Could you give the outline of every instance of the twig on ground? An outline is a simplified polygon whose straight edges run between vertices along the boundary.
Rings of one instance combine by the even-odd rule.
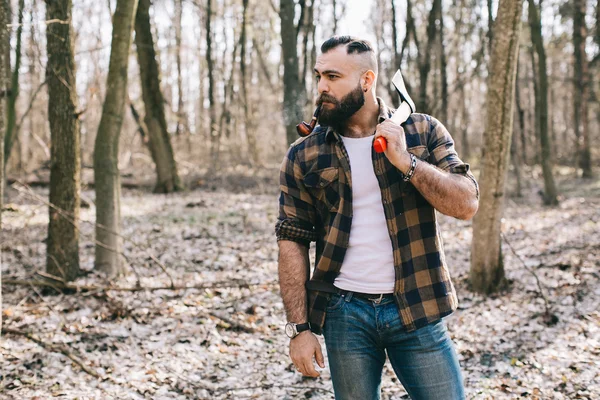
[[[537,283],[538,288],[540,296],[543,298],[545,306],[545,312],[548,317],[552,316],[551,315],[551,309],[547,297],[545,296],[542,284],[537,274],[531,268],[527,266],[523,259],[519,256],[511,244],[503,233],[500,234],[504,240],[508,245],[513,254],[514,254],[521,263],[525,269],[533,275]]]
[[[228,329],[239,330],[243,331],[247,333],[256,333],[256,329],[252,327],[244,325],[233,320],[227,317],[217,313],[213,311],[211,311],[207,314],[218,319],[224,322],[228,325],[229,325]]]
[[[301,389],[303,390],[308,389],[320,391],[327,393],[334,394],[333,391],[325,388],[310,386],[283,385],[264,384],[262,385],[253,386],[234,388],[218,388],[213,391],[218,392],[236,391],[243,390],[260,389],[283,388],[288,388]]]
[[[44,281],[26,280],[20,280],[13,279],[9,280],[2,280],[2,285],[11,285],[30,286],[28,285],[55,287],[59,289],[70,289],[78,292],[99,291],[128,291],[132,292],[143,291],[170,290],[204,289],[227,288],[247,288],[255,286],[261,286],[265,285],[269,286],[279,284],[276,282],[256,283],[252,284],[241,282],[232,281],[218,282],[211,284],[206,284],[182,286],[164,286],[150,287],[142,286],[130,287],[108,286],[86,285],[79,285],[71,283],[55,284]]]
[[[23,336],[36,343],[45,349],[54,352],[61,353],[70,359],[75,363],[81,367],[83,371],[94,377],[99,378],[104,378],[88,367],[82,359],[75,355],[68,349],[64,346],[60,346],[56,344],[50,343],[43,340],[31,333],[10,328],[2,327],[2,332],[10,334]]]

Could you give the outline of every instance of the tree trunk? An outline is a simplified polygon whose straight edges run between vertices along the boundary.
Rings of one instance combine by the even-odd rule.
[[[214,75],[214,68],[212,56],[212,30],[211,26],[212,20],[212,0],[207,0],[206,23],[206,59],[209,84],[208,90],[209,108],[209,135],[211,146],[211,154],[213,158],[217,156],[219,143],[219,132],[216,131],[216,107],[214,95],[215,88]]]
[[[517,187],[516,194],[517,197],[522,197],[522,178],[521,167],[522,163],[521,156],[518,150],[517,146],[518,140],[511,140],[511,157],[516,170]],[[524,110],[522,109],[520,101],[520,86],[517,82],[515,86],[515,98],[516,112],[518,117],[517,121],[519,129],[516,131],[520,133],[520,137],[524,137],[525,125]],[[519,78],[519,68],[517,65],[516,80],[518,82]]]
[[[246,137],[248,143],[248,147],[252,164],[256,166],[261,164],[260,154],[255,135],[253,123],[250,113],[250,99],[248,95],[246,64],[246,59],[247,29],[247,12],[249,0],[243,0],[243,11],[241,32],[240,39],[240,62],[241,84],[242,94],[243,98],[244,122]]]
[[[72,30],[72,7],[71,0],[46,2],[47,20],[69,21],[66,23],[49,23],[46,30],[48,57],[46,75],[48,90],[48,115],[51,134],[51,165],[49,202],[67,213],[72,221],[62,216],[55,208],[49,207],[49,218],[46,268],[49,273],[71,282],[80,275],[79,258],[80,167],[80,126],[78,112],[78,104]]]
[[[528,16],[531,32],[531,36],[533,47],[537,55],[537,69],[538,67],[537,79],[534,83],[535,91],[535,106],[537,121],[536,126],[541,148],[541,162],[544,180],[544,203],[547,205],[558,205],[557,191],[552,171],[553,162],[551,152],[548,128],[548,83],[546,61],[546,56],[541,31],[541,24],[538,11],[533,0],[528,0],[529,4],[528,11]],[[532,61],[536,60],[532,53]]]
[[[494,27],[495,34],[490,62],[488,84],[486,126],[484,132],[482,170],[480,178],[481,186],[480,208],[473,221],[473,238],[472,242],[470,278],[473,290],[484,293],[490,293],[496,290],[504,280],[504,272],[501,248],[501,224],[506,176],[511,140],[515,81],[521,23],[522,0],[500,0],[497,18]]]
[[[574,84],[574,125],[576,140],[576,167],[582,169],[583,177],[588,178],[592,177],[592,175],[588,113],[589,80],[588,73],[588,60],[585,46],[587,35],[587,29],[585,21],[586,11],[586,0],[574,0],[573,35],[575,65]]]
[[[297,139],[296,125],[302,120],[305,101],[305,90],[301,86],[301,80],[299,76],[299,61],[297,53],[297,28],[294,23],[295,13],[295,4],[293,0],[280,0],[280,6],[279,13],[281,21],[282,53],[284,69],[283,83],[284,87],[283,114],[284,125],[286,129],[286,134],[287,142],[291,143]]]
[[[9,44],[9,36],[7,26],[6,4],[0,4],[0,93],[6,93],[5,69],[6,63],[4,59],[5,57],[5,49]],[[0,111],[0,232],[2,232],[2,210],[4,202],[4,189],[5,185],[4,162],[4,146],[5,124],[5,114]],[[2,317],[3,313],[2,308],[2,263],[2,250],[0,247],[0,335],[1,337],[2,325]],[[4,110],[6,100],[6,96],[0,96],[0,110]],[[3,3],[5,3],[9,0],[4,0]]]
[[[433,0],[431,10],[428,17],[427,36],[427,43],[424,55],[419,58],[420,91],[419,100],[417,111],[421,113],[430,113],[427,97],[428,76],[431,69],[431,51],[433,47],[436,36],[436,30],[437,32],[436,24],[438,20],[439,10],[441,7],[441,0]]]
[[[445,51],[444,34],[443,12],[442,7],[441,0],[440,2],[440,6],[438,10],[439,25],[439,29],[438,33],[439,41],[440,67],[441,91],[441,108],[440,115],[439,119],[445,123],[447,122],[448,116],[448,90],[447,67],[447,63]]]
[[[94,150],[94,164],[96,203],[96,222],[102,226],[96,226],[96,240],[102,245],[96,244],[96,250],[95,267],[111,276],[124,274],[124,266],[121,259],[122,241],[119,235],[121,219],[120,207],[121,187],[118,166],[119,138],[125,110],[127,91],[129,52],[131,47],[133,26],[138,0],[117,0],[116,8],[113,17],[113,27],[111,49],[105,99]]]
[[[145,115],[144,119],[148,132],[149,139],[148,143],[156,169],[157,181],[154,189],[154,193],[169,193],[179,191],[183,189],[181,182],[179,178],[165,118],[164,106],[165,102],[160,87],[160,75],[151,31],[149,14],[150,0],[140,0],[135,19],[135,40],[140,70],[140,78],[145,108]]]
[[[188,133],[186,128],[184,107],[183,96],[183,81],[182,74],[181,51],[181,44],[182,40],[181,38],[182,24],[183,0],[175,0],[175,34],[176,50],[177,78],[178,100],[177,116],[176,135],[180,134],[182,130],[186,130],[186,134]]]
[[[337,35],[337,18],[338,20],[337,11],[337,4],[336,0],[332,0],[333,12],[333,35]]]
[[[15,141],[17,132],[15,129],[16,119],[16,104],[19,93],[19,71],[21,63],[22,32],[23,20],[24,0],[19,0],[18,25],[16,37],[17,41],[15,51],[15,67],[11,74],[11,78],[10,91],[8,96],[7,115],[4,150],[4,165],[5,167],[10,156],[14,141]]]
[[[398,39],[395,2],[394,0],[391,0],[392,26],[392,31],[394,63],[392,70],[400,69],[401,65],[401,56],[398,50]],[[387,85],[392,99],[392,103],[395,108],[399,107],[400,101],[399,97],[396,92],[392,87],[392,85]],[[380,26],[381,32],[379,36],[381,39],[383,36],[383,22],[381,28]],[[378,62],[380,59],[380,52],[378,52]],[[409,37],[409,33],[407,30],[406,37],[407,38]]]

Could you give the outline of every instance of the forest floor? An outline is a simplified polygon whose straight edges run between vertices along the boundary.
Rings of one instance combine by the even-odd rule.
[[[122,205],[124,251],[130,263],[129,274],[113,285],[154,287],[184,284],[198,288],[175,290],[110,291],[94,290],[53,294],[39,287],[3,284],[4,333],[0,345],[0,399],[44,399],[52,397],[75,399],[333,399],[333,390],[327,367],[318,379],[302,378],[288,358],[288,340],[283,331],[285,317],[277,286],[277,247],[274,235],[277,201],[276,170],[270,174],[215,180],[197,180],[193,191],[171,195],[153,195],[147,190],[123,190]],[[459,309],[445,320],[457,348],[469,399],[600,399],[600,181],[561,176],[558,183],[563,194],[559,207],[542,207],[536,183],[524,189],[524,198],[508,198],[502,227],[506,288],[488,298],[470,291],[468,283],[471,223],[440,216],[448,264],[459,296]],[[33,279],[44,270],[47,206],[25,189],[11,190],[3,212],[2,280]],[[93,224],[81,222],[81,267],[86,273],[76,284],[101,286],[109,284],[93,271]],[[409,398],[386,363],[382,388],[382,399]],[[94,221],[93,190],[84,190],[82,197],[92,205],[81,210],[82,221]],[[35,188],[33,193],[47,199],[48,189]],[[529,182],[541,182],[540,176],[529,175]],[[552,318],[545,317],[545,297]],[[166,274],[153,259],[155,256],[166,268]],[[30,339],[13,331],[33,333]]]

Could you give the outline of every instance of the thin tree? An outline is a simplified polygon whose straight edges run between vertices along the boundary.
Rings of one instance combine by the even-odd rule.
[[[528,0],[529,5],[528,10],[528,19],[530,27],[532,44],[533,44],[532,53],[533,68],[537,67],[537,78],[534,82],[535,101],[536,129],[540,142],[541,148],[541,162],[544,180],[544,203],[547,205],[558,205],[557,191],[552,171],[553,160],[552,160],[550,140],[548,130],[548,81],[546,61],[546,55],[543,42],[540,17],[541,11],[541,4],[539,12],[533,0]],[[537,63],[535,63],[534,50],[537,57]]]
[[[431,56],[433,47],[435,43],[437,28],[437,24],[439,24],[439,17],[441,14],[441,0],[433,0],[428,19],[427,32],[427,41],[426,48],[423,54],[419,54],[419,65],[420,87],[419,103],[417,107],[418,112],[428,113],[430,112],[427,94],[428,79],[431,68]]]
[[[178,101],[177,116],[176,135],[180,135],[182,128],[187,130],[185,121],[186,119],[184,110],[183,93],[182,61],[181,58],[182,32],[183,0],[175,0],[175,36],[176,50],[177,79]]]
[[[212,37],[213,33],[211,28],[213,16],[212,6],[213,2],[212,0],[207,0],[205,28],[206,40],[206,54],[205,54],[208,78],[209,83],[208,88],[209,112],[209,128],[208,132],[211,145],[211,157],[215,160],[217,159],[219,151],[220,139],[220,132],[216,131],[217,126],[217,122],[215,94],[215,71],[212,53]]]
[[[17,132],[15,128],[16,120],[16,105],[19,92],[19,73],[21,62],[22,37],[23,25],[24,0],[19,0],[18,20],[18,24],[16,36],[15,59],[15,65],[12,72],[9,71],[5,72],[10,74],[10,90],[8,96],[6,129],[4,149],[4,166],[8,162],[16,135]]]
[[[501,248],[501,224],[507,167],[510,151],[510,144],[513,126],[513,109],[516,72],[523,0],[500,0],[497,16],[494,26],[494,38],[490,62],[488,83],[486,124],[483,147],[485,151],[482,162],[483,166],[480,178],[481,186],[481,194],[479,211],[473,220],[473,236],[471,254],[470,282],[474,291],[488,293],[495,291],[504,279],[504,272]]]
[[[247,47],[246,45],[248,41],[247,34],[247,14],[249,2],[248,0],[242,0],[243,5],[242,22],[240,42],[241,47],[240,54],[240,64],[241,86],[243,99],[244,121],[246,137],[249,151],[253,165],[259,165],[261,161],[254,130],[254,123],[250,114],[250,99],[248,93],[246,56],[247,52]]]
[[[583,177],[588,178],[592,177],[592,173],[588,113],[589,80],[588,71],[588,62],[586,50],[587,28],[585,20],[586,12],[586,0],[574,0],[573,4],[574,8],[573,23],[574,35],[573,33],[574,55],[574,91],[573,95],[574,103],[574,124],[576,139],[576,167],[582,169]]]
[[[167,126],[164,108],[165,101],[160,88],[160,73],[155,51],[150,22],[150,0],[139,0],[135,21],[135,40],[140,70],[140,78],[145,108],[145,115],[144,120],[148,133],[149,140],[148,144],[156,169],[157,179],[154,192],[159,193],[169,193],[182,190],[183,187],[179,177]]]
[[[0,6],[0,110],[4,110],[6,100],[6,83],[4,78],[6,73],[5,68],[6,64],[4,59],[5,57],[5,49],[8,45],[8,31],[6,27],[7,26],[6,3],[9,0],[3,0]],[[4,168],[1,168],[4,164],[4,146],[5,124],[5,114],[0,112],[0,232],[2,232],[2,210],[3,206],[5,181]],[[0,335],[1,337],[2,325],[2,274],[1,270],[2,260],[2,251],[0,248]]]
[[[72,282],[80,274],[79,259],[80,167],[80,128],[74,55],[74,40],[72,26],[72,0],[57,0],[46,2],[46,19],[53,22],[48,24],[46,30],[48,59],[46,69],[46,76],[48,88],[48,114],[51,133],[51,161],[49,202],[69,214],[70,218],[64,218],[55,207],[49,207],[49,218],[46,267],[48,273]]]
[[[283,119],[286,130],[287,143],[291,143],[297,139],[296,125],[302,120],[306,93],[302,85],[302,80],[299,74],[299,60],[297,52],[297,48],[298,34],[304,19],[300,18],[297,27],[294,22],[295,18],[295,2],[292,0],[280,0],[279,14],[281,23],[280,27],[282,42],[282,54],[284,70],[283,82],[284,88],[283,111]],[[301,16],[304,12],[304,0],[301,4]]]
[[[106,94],[94,150],[94,164],[96,203],[96,241],[95,267],[110,276],[121,275],[124,271],[124,266],[120,254],[122,250],[122,241],[120,237],[121,210],[120,205],[121,192],[120,177],[118,166],[119,144],[119,138],[125,111],[127,92],[129,53],[131,47],[134,18],[138,4],[138,0],[117,0],[116,8],[113,17],[113,28]]]

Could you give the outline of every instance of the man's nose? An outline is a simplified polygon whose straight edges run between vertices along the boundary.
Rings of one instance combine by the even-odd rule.
[[[329,90],[328,84],[327,83],[325,79],[320,79],[318,83],[317,88],[319,94],[323,93],[327,93]]]

